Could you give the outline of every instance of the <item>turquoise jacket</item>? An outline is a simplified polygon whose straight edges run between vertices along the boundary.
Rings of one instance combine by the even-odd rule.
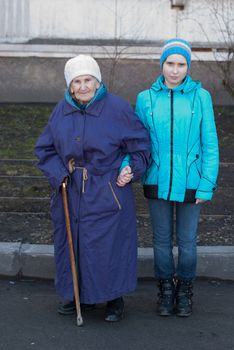
[[[164,85],[164,77],[160,76],[150,89],[142,92],[138,95],[136,105],[136,112],[140,119],[148,130],[151,138],[151,163],[143,179],[145,194],[149,198],[160,198],[166,200],[182,202],[189,202],[192,194],[193,202],[197,198],[206,200],[210,200],[216,188],[216,182],[218,171],[218,143],[211,97],[208,91],[202,88],[200,82],[193,81],[191,77],[187,76],[182,84],[173,89],[170,89]]]

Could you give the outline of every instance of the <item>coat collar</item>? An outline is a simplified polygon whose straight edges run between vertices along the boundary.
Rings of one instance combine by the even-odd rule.
[[[64,115],[69,115],[75,112],[81,114],[87,114],[95,117],[99,117],[104,106],[106,99],[106,98],[107,95],[100,100],[98,100],[94,102],[83,111],[84,110],[79,110],[73,106],[68,103],[68,102],[64,100]]]
[[[97,102],[102,100],[106,95],[107,93],[107,89],[103,82],[102,81],[94,96],[89,103],[85,105],[81,105],[72,98],[68,89],[65,90],[64,97],[65,103],[69,105],[70,105],[71,108],[67,108],[66,104],[65,106],[64,111],[65,114],[69,114],[73,112],[74,112],[74,110],[78,111],[82,114],[90,114],[94,116],[99,116],[100,113],[98,112],[100,107],[98,102],[98,105]],[[91,108],[94,104],[96,108]]]

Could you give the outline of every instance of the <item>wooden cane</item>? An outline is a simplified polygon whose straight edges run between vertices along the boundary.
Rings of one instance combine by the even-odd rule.
[[[73,244],[71,228],[69,212],[67,195],[66,184],[64,181],[62,184],[62,193],[64,209],[66,223],[66,227],[67,237],[69,249],[70,259],[72,274],[74,290],[75,301],[77,314],[77,326],[82,326],[83,324],[83,320],[82,318],[80,305],[79,290],[77,274],[77,270],[76,268],[74,251]]]

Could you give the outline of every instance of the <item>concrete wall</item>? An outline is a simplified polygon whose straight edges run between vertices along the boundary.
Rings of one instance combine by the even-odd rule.
[[[2,72],[0,83],[0,103],[4,102],[55,102],[63,97],[63,93],[66,87],[63,73],[64,65],[67,59],[61,58],[42,58],[20,57],[0,58],[0,71]],[[133,104],[135,103],[136,96],[140,91],[149,87],[154,81],[156,77],[160,72],[159,63],[154,60],[138,60],[124,59],[119,62],[116,68],[113,90],[113,92],[118,94],[125,98]],[[227,93],[222,86],[221,81],[217,75],[212,74],[210,70],[211,64],[215,71],[215,62],[207,62],[203,64],[195,61],[192,65],[191,74],[194,79],[202,81],[204,87],[209,89],[216,105],[232,105],[234,101]],[[98,59],[101,69],[104,83],[108,85],[110,74],[111,62],[107,59]]]

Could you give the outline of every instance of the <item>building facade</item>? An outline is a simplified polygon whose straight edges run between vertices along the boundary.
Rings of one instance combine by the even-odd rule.
[[[205,87],[211,91],[215,103],[229,105],[234,103],[232,94],[227,88],[227,83],[232,85],[233,77],[234,13],[234,0],[77,0],[0,0],[0,69],[3,79],[0,80],[0,102],[55,102],[62,97],[65,86],[63,75],[63,67],[67,59],[80,53],[88,53],[93,55],[100,64],[104,81],[112,91],[121,95],[134,104],[136,94],[141,90],[148,87],[160,72],[159,64],[160,48],[165,40],[176,36],[181,37],[191,42],[193,61],[191,73],[195,79],[201,79]]]

